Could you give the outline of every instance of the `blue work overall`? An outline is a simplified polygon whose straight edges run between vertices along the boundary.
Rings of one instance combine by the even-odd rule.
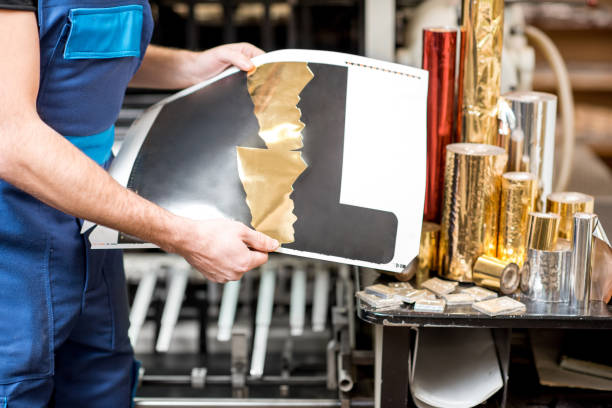
[[[128,304],[121,254],[117,251],[92,251],[80,231],[81,221],[46,205],[0,179],[0,408],[43,407],[49,404],[55,407],[130,407],[137,369],[128,337]],[[152,33],[153,23],[148,0],[38,0],[38,16],[40,43],[40,85],[37,103],[38,113],[44,121],[103,167],[110,159],[114,135],[114,127],[128,82],[139,67]]]

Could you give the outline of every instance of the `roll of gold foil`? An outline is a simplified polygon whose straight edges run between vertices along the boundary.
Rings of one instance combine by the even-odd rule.
[[[503,261],[515,263],[521,267],[526,257],[526,244],[528,224],[528,215],[533,209],[535,202],[535,196],[537,181],[533,174],[524,172],[509,172],[502,175],[502,187],[497,257]]]
[[[503,29],[503,0],[463,0],[463,29],[465,29],[465,48],[463,82],[463,108],[462,130],[463,141],[479,143],[495,144],[497,135],[497,104],[500,93],[501,75],[501,60]]]
[[[437,269],[438,247],[440,232],[440,226],[437,224],[429,222],[423,222],[420,241],[419,256],[419,261],[418,268],[421,270],[425,270],[429,271]]]
[[[493,256],[497,254],[497,244],[501,179],[507,159],[505,151],[500,147],[482,144],[458,143],[447,146],[445,174],[443,213],[439,250],[439,273],[450,279],[468,282],[472,280],[472,268],[477,258],[483,254]]]
[[[474,265],[473,272],[473,282],[480,286],[497,290],[505,294],[512,294],[518,289],[520,282],[520,270],[517,264],[511,262],[507,262],[490,256],[483,255],[477,259]]]
[[[573,215],[578,212],[589,213],[593,213],[594,207],[594,199],[592,196],[576,192],[558,192],[548,195],[546,202],[546,208],[547,212],[557,213],[560,217],[560,221],[558,235],[561,238],[572,240]]]
[[[530,212],[528,218],[527,248],[540,250],[551,251],[555,249],[557,241],[560,218],[558,214],[550,213]]]

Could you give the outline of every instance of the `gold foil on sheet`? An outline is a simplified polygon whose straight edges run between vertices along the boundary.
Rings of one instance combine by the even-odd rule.
[[[303,147],[302,136],[302,131],[305,125],[301,121],[301,112],[297,105],[300,99],[299,94],[314,76],[306,63],[300,62],[267,63],[260,66],[252,73],[248,75],[247,80],[248,90],[255,107],[254,112],[258,120],[260,127],[259,135],[270,149],[295,150]]]
[[[294,204],[290,197],[293,190],[292,185],[307,166],[299,152],[293,150],[302,148],[302,131],[305,125],[301,121],[301,112],[297,105],[300,99],[299,94],[314,76],[306,63],[297,62],[263,64],[247,75],[247,88],[254,105],[254,113],[258,120],[260,127],[259,135],[265,142],[269,150],[241,147],[237,147],[237,156],[239,176],[246,193],[246,201],[252,216],[251,225],[257,230],[276,239],[282,244],[294,242],[294,232],[293,225],[297,219],[293,212]]]
[[[473,282],[478,285],[491,289],[497,290],[504,294],[512,294],[518,289],[520,282],[520,271],[519,267],[516,263],[508,262],[489,256],[483,255],[477,259],[474,265],[473,272]]]
[[[463,0],[463,28],[466,34],[463,81],[463,104],[462,133],[463,141],[475,143],[495,144],[497,135],[497,104],[500,93],[501,77],[501,62],[503,27],[504,0]]]
[[[502,175],[502,188],[500,214],[497,257],[503,261],[516,263],[519,267],[522,266],[527,254],[526,246],[528,223],[528,214],[534,210],[537,181],[534,174],[523,172],[509,172]]]
[[[301,152],[237,147],[239,175],[246,193],[246,201],[251,211],[252,220],[251,224],[255,230],[259,231],[277,240],[281,243],[289,243],[294,241],[294,232],[293,225],[297,218],[293,213],[294,203],[289,197],[293,190],[292,185],[298,177],[307,167],[301,156]]]
[[[546,211],[558,214],[560,218],[558,237],[571,240],[572,238],[573,215],[578,212],[593,213],[594,207],[594,199],[592,196],[576,192],[557,192],[549,195],[546,200]]]
[[[530,212],[528,218],[527,248],[540,250],[551,251],[555,249],[557,242],[560,218],[558,214],[550,213]]]
[[[496,256],[497,248],[499,209],[501,186],[501,179],[508,156],[502,148],[489,145],[465,143],[447,145],[444,188],[443,213],[439,249],[439,272],[446,278],[467,282],[472,281],[472,268],[477,258],[482,255]]]

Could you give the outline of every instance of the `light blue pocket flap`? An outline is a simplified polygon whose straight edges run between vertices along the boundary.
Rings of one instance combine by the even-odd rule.
[[[139,4],[106,8],[78,8],[70,10],[69,15],[71,26],[64,52],[64,59],[86,59],[113,58],[130,56],[139,58],[143,17],[143,7]]]

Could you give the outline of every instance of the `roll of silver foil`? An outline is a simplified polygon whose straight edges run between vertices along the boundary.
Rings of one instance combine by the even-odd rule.
[[[571,251],[567,250],[557,250],[551,251],[532,249],[528,249],[528,258],[521,271],[521,288],[531,300],[539,302],[568,302],[569,296],[568,278],[571,261]]]
[[[527,171],[536,175],[538,182],[538,192],[539,198],[537,208],[539,210],[543,209],[544,199],[552,190],[555,132],[557,101],[557,97],[553,94],[538,92],[512,92],[502,95],[502,100],[510,106],[510,111],[500,110],[500,120],[510,127],[510,133],[517,138],[523,139],[512,148],[517,148],[521,143],[523,152],[512,152],[513,160],[509,161],[511,167],[522,167],[522,163],[528,164],[528,169],[521,169],[521,171]]]
[[[590,300],[591,274],[592,268],[591,261],[593,241],[593,235],[597,222],[597,216],[589,213],[581,213],[579,212],[574,214],[573,218],[572,241],[572,258],[569,281],[570,289],[570,300],[572,305],[583,308],[587,308]]]

